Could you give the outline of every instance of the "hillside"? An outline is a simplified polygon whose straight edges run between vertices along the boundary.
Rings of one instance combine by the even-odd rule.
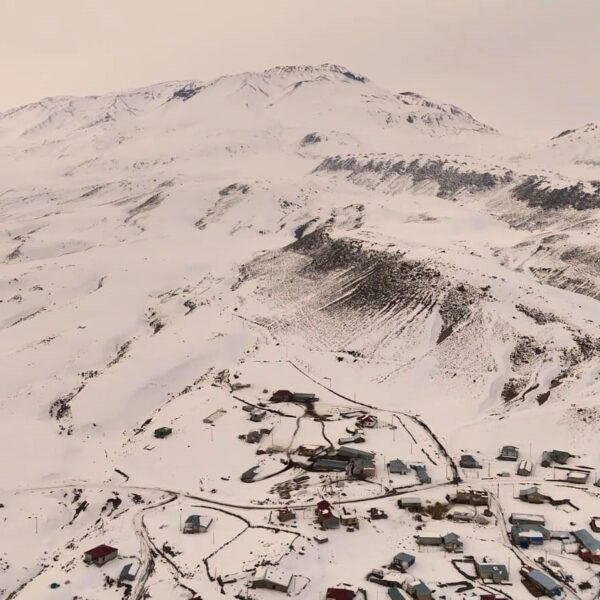
[[[467,598],[479,584],[461,591],[444,587],[462,577],[443,552],[423,553],[414,540],[419,526],[439,534],[455,529],[465,543],[465,554],[510,563],[513,586],[501,597],[528,598],[518,574],[519,566],[536,566],[543,549],[520,550],[509,542],[505,517],[511,512],[531,512],[514,498],[521,486],[537,484],[555,498],[568,494],[579,509],[570,513],[546,504],[542,509],[554,531],[586,527],[598,501],[600,361],[600,177],[589,163],[582,172],[569,169],[573,161],[593,160],[597,129],[568,132],[517,161],[503,134],[457,107],[410,92],[392,93],[343,66],[325,64],[271,69],[201,81],[170,82],[103,96],[50,98],[0,114],[0,262],[0,382],[0,450],[5,459],[0,494],[0,598],[216,598],[278,598],[277,590],[250,589],[257,566],[274,565],[294,575],[292,597],[323,598],[326,588],[345,583],[374,597],[380,587],[364,578],[403,549],[419,556],[411,573],[448,598]],[[460,480],[490,493],[488,525],[415,518],[395,505],[405,493],[432,504],[456,492]],[[360,449],[372,451],[375,474],[363,478],[314,468],[300,446],[317,445],[331,458],[345,436],[363,435]],[[361,519],[360,531],[330,530],[328,544],[317,543],[314,507],[326,498],[340,515],[355,508]],[[575,486],[539,463],[542,453],[555,447],[572,453],[571,467],[589,472],[589,482]],[[584,591],[575,585],[591,577],[576,554],[563,561],[576,581],[564,585],[565,598],[593,598],[599,585]],[[536,466],[532,476],[517,477],[514,466],[496,460],[500,447],[512,443]],[[119,548],[119,558],[98,569],[81,563],[82,552],[102,542]],[[386,465],[393,458],[428,467],[431,483],[420,482],[416,471],[394,476]],[[181,520],[195,513],[214,519],[208,534],[182,535]],[[277,389],[317,394],[314,403],[269,402]],[[478,456],[482,472],[456,466],[465,452]],[[127,562],[140,567],[137,576],[118,585],[119,572]],[[279,522],[276,512],[286,505],[297,513],[294,522]],[[366,517],[373,506],[390,514],[387,522]],[[546,546],[558,561],[562,548],[555,539]],[[263,428],[258,444],[247,443],[249,431]],[[165,440],[153,436],[159,426],[173,429]],[[360,424],[365,414],[377,419],[373,430]],[[254,423],[249,409],[266,412]]]

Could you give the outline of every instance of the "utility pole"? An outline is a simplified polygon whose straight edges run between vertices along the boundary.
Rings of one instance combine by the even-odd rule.
[[[35,533],[38,534],[38,518],[39,517],[35,516]]]

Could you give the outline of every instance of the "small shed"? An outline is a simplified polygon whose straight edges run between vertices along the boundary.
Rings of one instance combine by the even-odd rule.
[[[167,437],[172,434],[172,428],[164,426],[158,428],[154,430],[154,437],[157,438],[162,439]]]
[[[84,552],[84,563],[93,564],[97,566],[100,566],[111,560],[117,558],[118,554],[118,549],[104,544],[102,544]]]

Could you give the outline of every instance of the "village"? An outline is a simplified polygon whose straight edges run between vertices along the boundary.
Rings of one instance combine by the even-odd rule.
[[[600,484],[595,469],[567,449],[547,447],[537,454],[508,440],[491,456],[474,449],[450,451],[418,415],[375,409],[332,393],[327,383],[269,390],[241,375],[227,383],[230,406],[218,401],[201,415],[211,452],[227,453],[239,472],[220,476],[222,489],[204,487],[212,477],[204,473],[198,493],[178,494],[174,501],[146,513],[147,536],[190,583],[207,575],[215,590],[241,600],[260,600],[279,597],[316,598],[323,600],[417,600],[462,598],[493,600],[538,597],[591,599],[600,597]],[[98,539],[99,544],[83,551],[82,562],[109,571],[117,586],[134,592],[144,562],[121,558],[118,541]],[[176,423],[166,421],[145,433],[145,444],[155,452],[166,450],[179,436]]]

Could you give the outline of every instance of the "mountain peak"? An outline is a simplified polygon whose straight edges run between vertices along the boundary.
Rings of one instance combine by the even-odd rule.
[[[286,65],[273,67],[264,71],[263,75],[267,77],[292,75],[309,76],[334,74],[344,77],[350,81],[354,81],[360,83],[365,83],[369,80],[364,76],[353,72],[341,65],[326,63],[319,65]]]

